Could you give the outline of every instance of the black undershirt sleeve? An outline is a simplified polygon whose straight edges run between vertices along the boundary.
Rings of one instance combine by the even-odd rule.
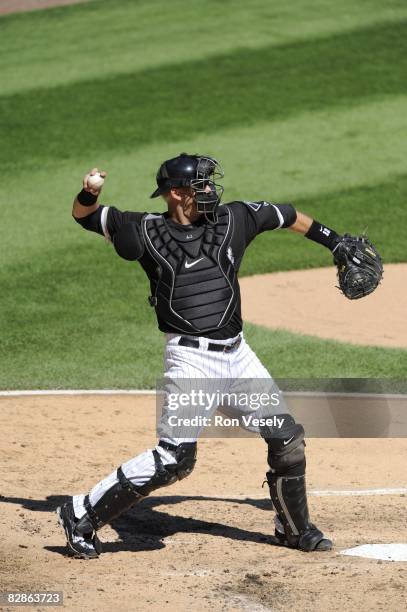
[[[101,213],[103,207],[99,207],[98,209],[85,217],[80,218],[74,217],[74,220],[79,224],[86,230],[95,232],[103,235],[103,231],[100,223]]]

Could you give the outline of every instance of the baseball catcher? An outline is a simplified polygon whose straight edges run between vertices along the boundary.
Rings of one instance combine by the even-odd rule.
[[[166,379],[176,387],[186,380],[220,381],[225,389],[232,391],[241,386],[246,390],[261,383],[269,390],[277,390],[275,381],[248,345],[243,334],[238,273],[247,246],[261,232],[288,229],[331,250],[337,267],[340,288],[348,299],[358,299],[371,293],[381,280],[383,270],[379,254],[366,237],[339,236],[334,230],[296,210],[293,205],[266,201],[235,201],[220,205],[223,189],[219,181],[223,175],[219,162],[211,156],[183,153],[161,164],[156,177],[157,186],[151,197],[161,197],[166,206],[165,213],[122,212],[114,206],[98,204],[105,173],[95,168],[83,178],[83,188],[74,199],[73,218],[86,230],[100,234],[113,243],[116,253],[123,258],[141,265],[150,282],[149,304],[154,308],[159,329],[165,334],[164,366]],[[154,491],[189,476],[196,463],[198,438],[202,428],[173,430],[161,422],[155,446],[122,463],[88,492],[74,496],[57,510],[59,521],[65,532],[68,550],[74,556],[85,559],[98,558],[102,547],[97,532],[105,525]],[[268,469],[266,477],[275,514],[275,537],[280,545],[308,552],[330,550],[333,544],[309,518],[305,480],[306,467],[304,429],[290,414],[283,400],[275,409],[273,425],[256,429],[266,444]],[[247,417],[248,409],[236,404],[227,407],[227,412]],[[244,470],[245,462],[243,456],[236,464],[236,470]],[[163,416],[170,402],[168,392],[164,399]],[[204,402],[199,408],[203,415],[209,408]],[[226,411],[225,405],[214,407]],[[188,415],[189,405],[182,408]]]

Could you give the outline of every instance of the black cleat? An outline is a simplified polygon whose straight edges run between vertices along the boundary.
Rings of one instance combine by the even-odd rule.
[[[57,508],[58,521],[65,532],[69,554],[76,558],[87,559],[97,558],[102,551],[101,543],[95,532],[82,533],[77,530],[79,524],[82,519],[78,520],[75,516],[72,502],[68,502]]]
[[[275,537],[279,545],[308,552],[330,551],[333,547],[332,541],[324,537],[323,533],[313,524],[309,524],[309,528],[299,536],[293,536],[288,538],[285,534],[276,529],[275,532]]]

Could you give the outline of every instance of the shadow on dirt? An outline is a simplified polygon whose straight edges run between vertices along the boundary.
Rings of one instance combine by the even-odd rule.
[[[203,502],[210,502],[212,510],[217,504],[229,503],[242,506],[242,512],[247,505],[264,510],[272,510],[271,501],[267,499],[241,499],[204,496],[172,496],[148,497],[120,517],[112,522],[111,526],[117,533],[120,539],[113,542],[103,542],[103,552],[141,551],[156,550],[165,547],[165,539],[180,533],[202,533],[240,541],[260,543],[277,544],[272,535],[254,531],[250,531],[218,522],[192,518],[168,513],[157,508],[162,505],[168,506],[190,501]],[[0,496],[0,502],[16,504],[33,512],[54,512],[58,505],[69,500],[69,496],[52,495],[42,500]],[[44,549],[59,554],[66,554],[65,546],[45,546]],[[274,531],[273,523],[270,515],[270,532]],[[103,539],[103,530],[101,534]]]

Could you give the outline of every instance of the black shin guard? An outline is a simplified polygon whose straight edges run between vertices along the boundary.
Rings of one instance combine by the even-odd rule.
[[[111,522],[115,518],[146,496],[140,493],[140,487],[133,485],[124,475],[120,466],[117,471],[118,482],[114,485],[98,500],[94,506],[91,506],[88,495],[85,496],[84,504],[87,514],[87,518],[95,530],[99,529],[107,523]]]
[[[272,438],[266,439],[269,449],[268,462],[271,469],[267,472],[266,476],[270,491],[271,500],[284,529],[284,535],[276,532],[280,542],[288,546],[306,551],[319,550],[329,550],[333,544],[310,522],[307,500],[305,478],[305,470],[306,464],[304,451],[305,445],[303,427],[293,422],[285,430]]]
[[[305,484],[305,477],[304,430],[302,426],[286,419],[286,427],[273,438],[266,439],[269,448],[268,457],[268,462],[271,469],[266,475],[270,491],[270,495],[273,505],[284,528],[285,534],[288,540],[298,539],[299,535],[309,528],[309,516]]]
[[[277,476],[270,471],[266,475],[270,490],[270,495],[273,505],[282,524],[284,529],[284,536],[276,531],[277,538],[280,543],[289,547],[299,549],[306,552],[317,550],[330,550],[332,547],[332,542],[324,537],[323,533],[310,521],[307,501],[305,479],[305,474],[301,476]]]
[[[99,529],[151,493],[155,489],[166,486],[189,475],[193,468],[196,460],[196,443],[183,443],[177,446],[160,441],[160,446],[166,449],[176,451],[176,464],[163,465],[160,455],[155,448],[152,452],[155,464],[155,473],[144,485],[138,486],[133,484],[124,474],[120,466],[117,470],[117,476],[118,482],[111,487],[92,507],[87,494],[84,498],[84,505],[87,514],[78,522],[76,528],[79,533],[86,533],[90,531]]]
[[[305,460],[302,465],[297,466],[303,471],[302,475],[292,476],[275,475],[271,470],[266,475],[270,491],[270,496],[274,507],[280,520],[283,525],[285,533],[288,539],[295,538],[309,528],[309,515],[306,492],[305,479]]]

